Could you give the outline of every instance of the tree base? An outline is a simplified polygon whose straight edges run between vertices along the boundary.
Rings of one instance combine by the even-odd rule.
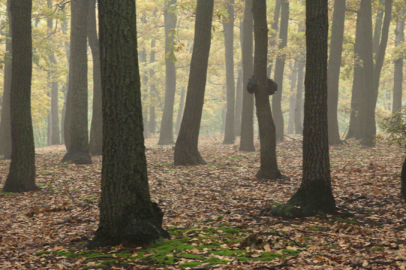
[[[90,150],[90,154],[93,156],[102,156],[103,152],[102,154],[102,149],[97,149],[99,150],[91,151]]]
[[[158,145],[171,145],[175,144],[174,140],[172,139],[162,139],[162,140],[160,139],[158,143]]]
[[[16,193],[20,193],[34,191],[40,190],[40,188],[34,183],[36,182],[30,183],[22,183],[19,181],[14,181],[8,178],[7,178],[6,182],[2,190],[4,192]]]
[[[239,151],[246,152],[254,152],[256,151],[254,146],[245,146],[241,145],[239,149]]]
[[[66,153],[62,160],[62,162],[71,162],[77,164],[92,164],[92,162],[90,154],[87,152],[70,152]]]
[[[288,179],[290,178],[286,176],[281,174],[279,170],[274,171],[270,172],[264,172],[260,169],[259,169],[256,175],[256,177],[258,180],[263,179]]]
[[[203,165],[207,164],[201,156],[199,151],[186,151],[181,151],[176,149],[176,146],[175,148],[174,161],[174,165]]]
[[[313,181],[304,186],[303,183],[297,192],[293,195],[289,201],[285,204],[280,205],[271,211],[271,215],[276,216],[292,218],[299,217],[313,216],[318,215],[333,214],[337,214],[334,198],[332,194],[331,187],[327,185],[325,181],[321,180],[313,180]]]

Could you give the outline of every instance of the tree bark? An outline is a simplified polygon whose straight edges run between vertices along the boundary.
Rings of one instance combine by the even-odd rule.
[[[39,189],[35,183],[35,151],[33,130],[31,114],[31,90],[32,68],[32,34],[31,24],[32,0],[21,0],[19,1],[11,1],[10,4],[11,25],[13,42],[12,59],[12,72],[10,102],[11,129],[12,145],[12,154],[9,174],[3,188],[3,192],[25,192]]]
[[[299,134],[301,135],[303,134],[303,130],[302,119],[303,119],[302,114],[302,109],[303,97],[302,99],[303,94],[304,78],[304,70],[305,62],[303,61],[299,61],[298,66],[298,76],[297,87],[296,96],[295,101],[296,99],[295,106],[295,134]]]
[[[394,81],[393,100],[393,104],[392,113],[399,112],[402,105],[402,101],[403,79],[403,53],[401,53],[398,58],[394,61]],[[405,22],[404,18],[405,10],[405,9],[399,12],[399,18],[396,24],[395,36],[395,46],[398,47],[404,42],[404,26]]]
[[[303,177],[301,185],[299,189],[286,204],[283,204],[272,210],[273,215],[290,217],[305,216],[310,216],[318,214],[332,214],[336,213],[335,201],[332,193],[330,171],[327,119],[327,62],[328,40],[328,2],[324,0],[306,0],[306,44],[307,51],[306,58],[306,72],[305,83],[306,87],[305,98],[305,111],[303,145]]]
[[[208,60],[210,51],[211,39],[212,16],[213,14],[214,0],[198,0],[196,11],[195,33],[192,57],[191,61],[187,95],[186,100],[186,104],[179,134],[175,146],[174,161],[175,165],[197,165],[206,163],[201,156],[198,150],[198,140],[201,120],[204,100],[204,96],[207,76]]]
[[[278,29],[280,12],[281,6],[281,1],[283,0],[276,0],[275,3],[274,15],[273,20],[271,26],[271,31],[269,41],[269,45],[272,50],[276,45],[277,37],[277,33]],[[273,59],[271,56],[270,62],[267,68],[267,72],[269,79],[271,76],[271,75],[273,64]]]
[[[254,109],[254,97],[245,90],[248,82],[253,73],[253,23],[252,6],[253,0],[246,0],[245,5],[243,27],[242,59],[243,67],[243,100],[241,122],[241,126],[240,151],[255,151],[254,142],[254,123],[253,119]]]
[[[62,160],[63,162],[70,161],[76,164],[91,164],[91,159],[88,146],[88,109],[87,76],[87,28],[88,2],[80,0],[72,0],[71,5],[71,48],[69,72],[69,87],[67,99],[67,107],[65,123],[65,131],[68,136],[65,137],[67,148],[67,152]]]
[[[12,75],[11,71],[12,67],[11,61],[12,49],[12,42],[11,38],[12,34],[12,25],[10,11],[9,9],[11,0],[7,0],[7,10],[9,25],[9,32],[6,38],[6,52],[4,62],[5,62],[4,73],[4,83],[2,103],[1,117],[0,128],[0,154],[3,159],[10,159],[12,151],[11,127],[10,116],[10,96]]]
[[[88,0],[88,8],[87,31],[87,35],[90,47],[92,52],[93,66],[93,101],[92,116],[89,147],[90,154],[95,155],[102,155],[102,139],[103,129],[102,106],[101,79],[100,54],[100,47],[97,33],[96,16],[96,0]]]
[[[298,64],[297,60],[296,62],[295,60],[293,68],[292,66],[291,81],[291,85],[289,101],[289,117],[287,133],[289,134],[293,134],[294,133],[295,125],[295,118],[294,114],[295,114],[296,93],[295,89],[297,86],[298,65]]]
[[[129,0],[121,1],[119,6],[114,0],[104,0],[99,2],[100,43],[103,56],[101,60],[101,68],[103,99],[103,155],[102,178],[102,189],[100,211],[100,222],[94,238],[88,245],[89,248],[104,246],[127,245],[147,245],[165,238],[169,238],[169,234],[162,228],[162,222],[163,214],[157,205],[151,202],[148,181],[144,141],[139,68],[138,63],[136,21],[135,1]]]
[[[180,128],[183,114],[185,102],[185,97],[186,93],[185,92],[185,88],[182,88],[181,93],[180,101],[178,111],[176,125],[176,135],[178,135]]]
[[[385,0],[380,0],[379,3],[379,7],[376,18],[374,31],[373,42],[373,53],[375,56],[378,51],[381,37],[381,33],[382,27],[383,17],[384,9],[382,8],[384,4]]]
[[[337,112],[339,92],[339,83],[340,71],[342,55],[343,41],[345,17],[346,5],[346,0],[335,0],[334,7],[333,21],[331,30],[330,53],[328,67],[328,126],[329,144],[332,145],[342,144],[339,131],[338,118]]]
[[[166,3],[165,8],[164,14],[165,28],[165,52],[166,56],[165,61],[166,70],[165,85],[165,99],[164,110],[161,123],[161,127],[160,136],[159,140],[158,145],[165,145],[174,144],[173,133],[173,112],[176,89],[176,73],[175,60],[173,46],[174,36],[173,31],[176,26],[177,18],[175,14],[168,12],[172,5],[176,4],[176,0],[171,0]]]
[[[64,93],[64,100],[62,109],[61,120],[61,143],[65,144],[65,131],[64,126],[65,128],[66,108],[66,104],[67,94],[69,86],[69,73],[66,77],[66,83],[64,87],[60,90]],[[65,11],[64,9],[60,10],[62,11],[63,16],[65,19],[61,24],[61,28],[64,36],[66,37],[68,26]],[[70,42],[66,41],[65,42],[65,48],[68,66],[69,66],[70,56]]]
[[[281,104],[282,100],[283,84],[283,78],[285,62],[285,54],[283,54],[278,56],[276,61],[274,79],[278,86],[278,90],[275,94],[272,99],[272,108],[275,122],[276,130],[276,140],[283,140],[284,132],[284,122]],[[288,33],[289,11],[289,2],[285,0],[282,0],[281,9],[281,22],[279,38],[281,41],[279,45],[279,51],[286,47],[287,43]]]
[[[223,144],[234,144],[235,138],[234,118],[235,112],[235,98],[234,57],[234,0],[230,0],[227,8],[229,16],[229,21],[227,22],[223,21],[224,32],[225,48],[226,77],[227,99],[227,107],[225,127],[225,132]]]
[[[236,137],[241,135],[241,124],[242,104],[242,98],[244,89],[243,88],[242,68],[241,67],[238,71],[237,81],[236,86],[236,97],[235,116],[235,126],[234,124],[235,129],[235,133]]]

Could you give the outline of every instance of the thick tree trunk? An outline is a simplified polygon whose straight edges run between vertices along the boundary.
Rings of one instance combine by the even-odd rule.
[[[205,163],[198,150],[198,140],[201,120],[204,100],[204,96],[207,76],[208,60],[210,51],[211,39],[212,16],[213,14],[214,0],[198,0],[196,11],[195,33],[192,57],[191,62],[185,110],[183,117],[179,134],[175,147],[174,161],[175,165],[196,165]]]
[[[271,24],[271,29],[269,41],[269,45],[272,51],[276,45],[277,37],[277,33],[278,29],[280,12],[281,6],[281,1],[283,0],[276,0],[275,3],[274,15],[273,20]],[[273,64],[273,59],[271,56],[270,61],[270,62],[267,68],[267,75],[270,79],[272,70]]]
[[[268,37],[268,31],[266,19],[266,0],[254,0],[252,10],[254,21],[255,43],[254,76],[258,86],[256,91],[254,92],[255,96],[256,109],[259,127],[260,145],[260,168],[256,176],[259,179],[276,179],[280,177],[280,173],[277,166],[276,147],[275,126],[273,122],[272,114],[269,99],[267,69]]]
[[[296,62],[295,60],[294,65],[292,68],[291,79],[291,85],[289,101],[289,117],[287,133],[289,134],[293,134],[294,133],[295,125],[295,113],[296,93],[295,89],[297,86],[298,65],[298,64],[297,60]]]
[[[236,97],[235,116],[235,126],[234,124],[235,130],[235,135],[240,137],[241,133],[241,124],[242,104],[242,99],[244,87],[243,86],[242,69],[239,69],[238,74],[236,88]]]
[[[255,151],[254,142],[254,123],[253,119],[254,109],[254,97],[245,90],[250,77],[253,75],[253,23],[252,6],[253,0],[246,0],[245,5],[243,27],[242,59],[243,67],[243,100],[241,122],[241,128],[240,151]]]
[[[274,117],[276,129],[276,140],[283,140],[284,130],[284,122],[281,104],[282,100],[283,84],[283,78],[285,62],[285,54],[278,56],[276,61],[274,79],[278,86],[278,90],[275,94],[272,99],[272,109]],[[289,2],[285,0],[282,0],[281,9],[281,22],[279,38],[281,41],[279,44],[279,51],[286,47],[287,43],[288,32],[289,12]]]
[[[92,52],[93,66],[93,103],[92,116],[90,136],[89,148],[90,154],[95,155],[102,155],[102,139],[103,129],[102,106],[101,79],[100,54],[100,47],[97,33],[96,18],[96,0],[88,0],[88,8],[87,31],[87,35],[90,47]]]
[[[234,0],[230,0],[227,8],[229,16],[229,22],[223,22],[224,29],[225,51],[226,74],[227,102],[227,107],[225,127],[225,132],[223,144],[234,144],[235,138],[234,120],[235,110],[235,99],[234,64],[234,13]]]
[[[298,75],[297,88],[295,102],[295,134],[299,134],[301,135],[303,134],[303,130],[302,119],[303,119],[302,114],[303,90],[304,82],[304,70],[305,62],[303,61],[299,61],[298,66]]]
[[[365,43],[363,47],[363,52],[367,58],[367,62],[363,61],[364,75],[364,89],[363,96],[365,97],[360,107],[360,115],[361,145],[369,147],[375,147],[376,127],[375,112],[379,89],[380,77],[385,55],[387,45],[392,8],[392,0],[385,0],[385,16],[382,28],[381,39],[378,50],[375,56],[375,66],[373,59],[371,60],[371,54],[368,52],[372,44],[368,47]],[[366,6],[367,13],[366,15],[365,22],[372,22],[372,11],[370,10],[370,1]],[[372,23],[371,24],[371,34],[365,33],[363,41],[365,42],[372,39]],[[367,84],[366,83],[367,79],[372,88],[366,88]],[[372,65],[372,73],[371,71],[371,67]]]
[[[7,36],[6,45],[6,52],[4,62],[4,83],[2,103],[1,117],[0,128],[0,154],[3,159],[10,159],[12,150],[11,135],[10,109],[10,94],[12,74],[11,71],[12,67],[11,66],[12,43],[11,38],[12,35],[10,11],[9,9],[11,0],[7,0],[7,9],[9,25],[9,32]]]
[[[174,36],[172,32],[176,26],[177,21],[177,17],[172,13],[168,13],[170,6],[176,4],[176,0],[171,0],[166,3],[165,8],[164,14],[165,26],[165,52],[166,56],[165,61],[166,70],[165,85],[165,99],[164,110],[161,123],[161,127],[160,136],[159,140],[158,145],[163,145],[174,144],[173,133],[173,112],[176,89],[176,71],[174,57],[174,51],[171,45],[174,40]]]
[[[324,0],[306,0],[306,43],[307,47],[306,74],[305,83],[306,87],[305,98],[305,112],[303,144],[303,177],[301,185],[299,189],[286,204],[282,204],[272,211],[274,215],[291,217],[300,216],[310,216],[322,213],[332,214],[336,213],[335,201],[332,193],[330,171],[327,119],[327,62],[328,40],[328,2]]]
[[[135,1],[129,0],[121,1],[119,6],[114,0],[104,0],[99,2],[100,34],[101,51],[107,53],[101,59],[102,72],[103,112],[103,150],[102,189],[100,211],[100,222],[94,238],[89,244],[89,248],[104,246],[127,245],[147,245],[165,238],[169,238],[169,234],[162,228],[162,222],[163,214],[156,204],[151,203],[149,190],[143,133],[143,127],[140,82],[137,47],[136,18]]]
[[[186,94],[185,88],[182,88],[181,93],[180,101],[178,111],[176,125],[176,135],[178,135],[180,128],[183,114],[185,102],[185,98]]]
[[[393,98],[393,102],[392,113],[399,112],[402,105],[402,101],[403,79],[403,54],[400,54],[398,59],[394,60],[394,81]],[[405,11],[404,9],[399,12],[399,18],[396,24],[395,36],[395,46],[398,47],[404,42],[404,26],[405,22],[404,17]]]
[[[340,137],[337,112],[339,92],[339,82],[341,62],[342,55],[343,41],[345,17],[346,5],[346,0],[335,0],[334,7],[333,21],[331,30],[330,53],[328,67],[328,126],[329,144],[332,145],[342,144]]]
[[[88,104],[87,81],[87,34],[86,29],[87,27],[88,3],[80,0],[72,0],[71,5],[71,54],[69,70],[69,87],[67,99],[67,108],[65,124],[65,132],[69,136],[65,138],[67,145],[67,152],[61,161],[71,161],[77,164],[91,164],[91,159],[88,147]]]
[[[11,1],[10,6],[12,36],[13,40],[12,63],[12,71],[10,105],[12,148],[12,154],[9,174],[3,189],[4,192],[25,192],[39,189],[35,183],[35,151],[33,129],[31,115],[31,90],[32,68],[32,47],[31,24],[32,0],[21,0],[19,1]]]

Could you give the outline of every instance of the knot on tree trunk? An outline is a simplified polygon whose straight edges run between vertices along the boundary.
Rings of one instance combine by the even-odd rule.
[[[250,94],[254,94],[257,90],[258,92],[258,84],[257,79],[253,76],[251,76],[247,84],[247,90]],[[271,79],[267,79],[267,94],[270,95],[274,95],[277,90],[277,83],[275,82]]]

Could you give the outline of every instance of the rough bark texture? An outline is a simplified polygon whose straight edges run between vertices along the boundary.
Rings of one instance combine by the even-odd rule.
[[[273,121],[271,109],[269,100],[267,72],[268,32],[266,17],[266,0],[254,0],[252,10],[254,21],[255,45],[254,68],[254,77],[258,85],[257,90],[254,92],[259,129],[260,145],[260,168],[256,176],[259,179],[275,179],[280,177],[280,173],[277,166],[276,147],[275,126]]]
[[[296,62],[295,60],[293,68],[292,66],[291,80],[291,84],[289,102],[289,117],[287,133],[289,134],[293,134],[295,129],[295,111],[296,95],[295,90],[297,86],[298,65],[298,64],[297,60]]]
[[[278,29],[280,12],[281,6],[281,1],[283,0],[276,0],[275,3],[274,15],[273,20],[271,24],[271,28],[269,41],[269,45],[271,49],[272,50],[276,45],[277,37],[277,33]],[[270,79],[272,70],[273,64],[273,57],[272,59],[271,57],[270,62],[267,68],[267,75]]]
[[[336,212],[335,201],[332,194],[330,172],[327,119],[327,61],[328,39],[328,2],[324,0],[306,0],[306,43],[307,47],[306,74],[305,83],[306,87],[305,98],[305,111],[303,145],[303,177],[301,185],[299,189],[286,204],[283,204],[272,210],[272,214],[280,216],[292,217],[299,216],[310,216],[323,213],[333,214]]]
[[[329,144],[332,145],[342,144],[340,137],[337,112],[339,92],[339,83],[340,71],[342,55],[343,41],[345,17],[346,1],[344,0],[335,0],[334,5],[333,21],[331,30],[330,53],[328,65],[328,126]]]
[[[169,234],[162,228],[162,222],[163,214],[156,204],[151,203],[149,190],[143,133],[143,124],[137,46],[136,19],[135,1],[129,0],[121,1],[119,6],[114,0],[104,0],[99,2],[100,33],[103,103],[103,155],[102,178],[102,189],[100,211],[100,222],[94,238],[88,245],[91,248],[103,246],[128,245],[147,245],[165,238],[169,238]]]
[[[392,5],[392,0],[385,0],[385,16],[382,28],[381,39],[378,50],[375,56],[375,66],[370,52],[372,45],[363,44],[363,59],[365,59],[363,63],[364,75],[363,88],[363,101],[360,105],[360,117],[359,121],[360,125],[360,130],[361,145],[369,147],[375,147],[376,127],[375,112],[379,88],[380,76],[383,65],[388,38],[389,28],[391,19]],[[372,44],[372,13],[370,0],[366,5],[365,23],[368,23],[365,28],[370,29],[371,33],[365,30],[363,42],[370,40]],[[365,88],[370,84],[371,88]]]
[[[23,192],[37,190],[38,188],[35,183],[35,152],[33,130],[31,115],[31,101],[32,57],[31,15],[32,9],[32,0],[21,0],[19,1],[11,1],[10,6],[11,22],[13,43],[12,62],[12,73],[10,103],[11,128],[12,144],[12,154],[9,174],[3,189],[4,192]]]
[[[176,125],[176,135],[178,135],[180,128],[183,114],[185,102],[185,98],[186,94],[185,88],[182,88],[181,93],[180,101],[178,111]]]
[[[4,62],[4,84],[3,93],[1,114],[0,131],[0,155],[5,159],[10,159],[12,150],[11,135],[10,110],[10,94],[12,74],[11,71],[11,62],[12,46],[11,35],[12,35],[10,11],[9,9],[11,0],[7,0],[7,9],[9,24],[9,32],[7,36],[6,45],[6,52]]]
[[[295,134],[303,134],[303,130],[302,119],[303,119],[302,114],[303,91],[304,85],[304,70],[305,62],[301,60],[298,64],[298,74],[297,89],[296,93],[295,112]]]
[[[398,59],[394,60],[394,81],[393,98],[393,102],[392,113],[399,112],[402,105],[402,101],[403,79],[403,54],[400,54]],[[404,26],[405,22],[404,18],[405,10],[403,10],[399,13],[399,17],[396,25],[395,36],[396,34],[395,42],[395,46],[397,47],[404,42]]]
[[[88,0],[88,7],[87,30],[87,35],[90,47],[92,52],[93,66],[93,101],[92,116],[89,147],[90,154],[95,155],[102,155],[102,139],[103,129],[102,106],[101,79],[100,54],[100,47],[97,33],[96,16],[96,0]]]
[[[253,0],[246,0],[245,5],[243,27],[242,59],[243,67],[243,100],[241,122],[241,128],[240,151],[255,151],[254,142],[254,123],[253,119],[254,109],[254,97],[248,93],[245,89],[249,80],[253,73],[253,23],[252,6]]]
[[[176,26],[177,21],[177,17],[172,12],[168,12],[170,8],[170,6],[176,4],[176,0],[171,0],[166,3],[165,8],[164,14],[165,26],[165,52],[166,56],[165,61],[166,70],[165,85],[165,98],[164,109],[162,118],[160,136],[159,140],[158,145],[166,145],[174,143],[173,134],[173,116],[174,104],[176,89],[176,71],[174,58],[172,55],[174,52],[171,46],[174,40],[174,36],[172,32]]]
[[[69,87],[67,99],[67,109],[65,123],[65,139],[67,147],[67,152],[62,161],[70,161],[76,164],[91,164],[91,159],[88,147],[88,109],[87,76],[87,28],[88,2],[79,0],[72,0],[71,5],[71,48],[69,72]]]
[[[227,101],[227,106],[225,126],[225,132],[223,144],[234,144],[235,138],[234,118],[235,112],[235,93],[234,70],[234,19],[234,0],[230,0],[227,10],[228,10],[229,18],[228,22],[223,22],[224,29],[225,51],[226,75]]]
[[[284,122],[281,104],[282,100],[283,84],[283,78],[285,62],[285,55],[281,55],[276,59],[274,79],[278,86],[278,90],[275,94],[272,99],[272,109],[274,117],[276,129],[276,140],[283,140],[284,130]],[[281,50],[286,47],[287,43],[288,32],[289,12],[289,2],[285,0],[280,0],[282,1],[281,8],[281,22],[279,38],[281,41],[279,44],[279,49]]]
[[[191,61],[186,104],[179,134],[175,147],[174,161],[175,165],[196,165],[205,163],[198,150],[198,140],[201,120],[203,107],[207,73],[208,61],[210,51],[211,39],[212,16],[213,14],[214,0],[198,0],[197,3],[194,41],[192,57]]]

